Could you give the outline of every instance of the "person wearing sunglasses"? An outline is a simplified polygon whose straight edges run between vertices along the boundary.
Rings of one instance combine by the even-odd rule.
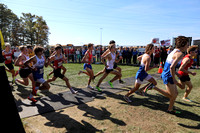
[[[193,62],[193,57],[197,55],[198,51],[197,52],[198,46],[196,45],[192,45],[194,46],[190,46],[187,50],[187,54],[188,53],[183,59],[181,63],[181,65],[178,72],[180,81],[179,82],[177,85],[180,87],[178,88],[185,89],[185,85],[187,86],[186,90],[184,94],[183,100],[190,102],[193,102],[188,98],[188,94],[189,95],[191,91],[193,86],[190,79],[189,74],[193,75],[194,76],[197,74],[194,72],[189,71],[188,68],[190,68],[192,66]]]

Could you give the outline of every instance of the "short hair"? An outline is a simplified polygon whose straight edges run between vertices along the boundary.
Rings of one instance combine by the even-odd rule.
[[[62,49],[62,45],[60,44],[56,44],[55,50]]]
[[[89,43],[88,45],[88,49],[89,48],[95,44]]]
[[[10,43],[5,43],[5,47],[7,47],[7,46],[11,47]]]
[[[32,49],[32,45],[28,44],[27,47],[28,49]]]
[[[188,55],[191,51],[196,51],[194,50],[198,49],[198,45],[192,45],[194,46],[190,46],[187,50]]]
[[[34,52],[36,55],[40,52],[44,51],[44,48],[40,46],[35,46],[33,52],[34,50]]]
[[[111,44],[109,44],[108,49],[110,50],[116,45],[113,43]]]
[[[145,53],[147,53],[148,54],[150,50],[153,50],[151,49],[155,46],[151,43],[149,45],[148,43],[146,47],[145,48]]]
[[[26,48],[26,46],[22,45],[20,47],[19,45],[19,50],[21,51],[25,50],[23,49]]]
[[[108,43],[111,44],[115,44],[115,42],[116,41],[112,40]]]
[[[183,36],[178,36],[175,41],[176,45],[176,48],[180,48],[183,47],[188,44],[189,40],[187,37]]]

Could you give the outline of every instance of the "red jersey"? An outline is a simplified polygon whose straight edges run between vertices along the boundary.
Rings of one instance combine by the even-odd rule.
[[[88,59],[89,62],[91,61],[93,56],[92,54],[93,53],[88,51],[89,58]],[[89,64],[91,63],[87,63]]]
[[[193,62],[193,60],[189,55],[185,55],[185,57],[183,57],[183,59],[188,58],[190,59],[190,61],[184,68],[185,70],[189,70],[187,69],[192,66]],[[182,76],[187,76],[188,74],[189,73],[184,73],[184,72],[179,70],[178,73]],[[181,66],[183,64],[183,60],[182,59]]]
[[[64,58],[62,54],[58,57],[59,56],[55,55],[54,66],[58,67],[56,68],[61,68],[63,63],[63,58]]]
[[[12,56],[13,54],[11,50],[8,52],[7,53],[4,49],[3,53],[4,51],[5,64],[9,64],[12,63]]]

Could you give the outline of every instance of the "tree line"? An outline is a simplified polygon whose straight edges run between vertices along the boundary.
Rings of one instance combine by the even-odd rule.
[[[16,46],[24,44],[28,44],[35,45],[33,44],[40,45],[48,45],[48,37],[50,33],[49,30],[49,28],[46,22],[43,18],[42,16],[38,16],[30,13],[22,13],[22,16],[18,17],[17,15],[13,13],[11,9],[9,9],[5,4],[1,4],[0,2],[0,29],[2,32],[4,39],[5,42],[9,42],[12,44],[10,45]]]

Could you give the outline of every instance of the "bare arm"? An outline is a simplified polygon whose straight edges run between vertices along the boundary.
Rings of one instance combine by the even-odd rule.
[[[81,61],[83,63],[88,63],[90,62],[85,60],[88,58],[88,53],[87,51]]]
[[[107,55],[110,51],[108,48],[101,56],[103,57],[103,56]]]
[[[30,68],[28,69],[32,69],[29,65],[29,63],[33,62],[34,65],[36,62],[36,57],[34,56],[30,58],[24,62],[24,66]]]
[[[195,74],[185,69],[184,69],[186,65],[190,63],[190,59],[188,58],[184,58],[182,62],[182,64],[179,69],[181,71],[185,73],[186,73],[190,74],[195,75]]]
[[[143,55],[141,55],[136,58],[138,59],[136,60],[141,61]]]
[[[24,64],[19,63],[22,61],[23,57],[21,55],[15,60],[14,65],[17,66],[22,66]]]
[[[175,78],[175,72],[176,74],[175,68],[178,63],[183,57],[183,53],[179,52],[180,53],[176,53],[174,56],[174,60],[171,65],[170,68],[170,72],[172,76],[173,80],[175,83],[176,85],[177,82]]]
[[[104,56],[102,58],[102,62],[107,68],[107,64],[105,63],[105,59],[111,58],[110,55],[111,57],[110,53],[111,52],[108,53]]]

